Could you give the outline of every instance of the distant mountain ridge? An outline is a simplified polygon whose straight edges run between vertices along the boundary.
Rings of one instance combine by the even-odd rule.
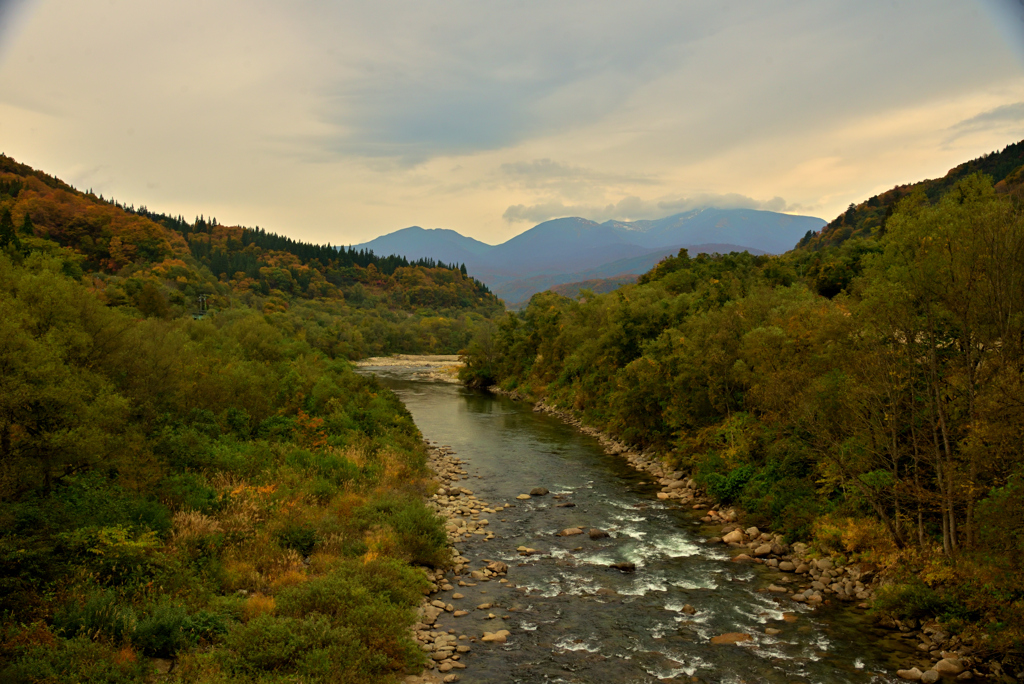
[[[748,209],[724,209],[707,208],[693,210],[654,220],[597,222],[578,217],[559,218],[544,222],[498,245],[489,245],[447,229],[426,229],[416,226],[394,232],[353,247],[372,250],[375,254],[396,254],[411,258],[433,258],[448,263],[464,263],[471,274],[488,285],[509,304],[516,304],[553,285],[591,279],[607,278],[630,273],[643,273],[663,258],[683,247],[705,251],[749,251],[753,253],[782,253],[792,248],[806,234],[820,229],[827,223],[819,218]]]

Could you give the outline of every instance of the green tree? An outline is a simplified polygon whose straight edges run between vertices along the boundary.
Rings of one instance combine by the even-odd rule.
[[[20,249],[20,242],[14,228],[14,224],[10,210],[5,208],[2,214],[0,214],[0,248],[5,248],[9,245],[13,244],[16,249]]]

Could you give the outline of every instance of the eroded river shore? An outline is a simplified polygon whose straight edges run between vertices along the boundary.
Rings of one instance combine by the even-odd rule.
[[[714,509],[682,474],[665,471],[649,455],[635,454],[529,404],[432,380],[430,374],[452,360],[421,366],[408,356],[402,365],[362,364],[362,371],[375,374],[402,398],[431,447],[431,464],[442,486],[430,501],[449,520],[448,532],[459,563],[450,571],[433,575],[434,589],[415,629],[421,647],[432,656],[432,670],[408,678],[408,682],[869,682],[898,681],[896,670],[917,663],[925,670],[936,659],[910,633],[883,629],[867,619],[858,604],[871,589],[870,568],[838,570],[805,555],[799,546],[787,547],[776,536],[733,522],[731,510]]]

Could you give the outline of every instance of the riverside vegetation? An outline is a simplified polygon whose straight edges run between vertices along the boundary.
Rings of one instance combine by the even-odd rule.
[[[501,303],[457,268],[328,250],[198,221],[187,235],[2,157],[0,177],[0,530],[0,679],[6,682],[141,681],[162,670],[166,682],[385,682],[427,663],[411,632],[431,573],[451,564],[444,520],[423,502],[431,490],[426,447],[402,402],[372,379],[356,375],[346,358],[372,351],[450,352]],[[253,258],[256,266],[231,276],[210,270],[211,255],[195,245],[222,241],[227,258]]]
[[[741,507],[746,524],[781,531],[788,542],[811,542],[813,553],[840,567],[871,562],[887,580],[872,602],[878,615],[912,624],[936,618],[998,673],[1024,670],[1024,582],[1024,454],[1024,228],[1019,187],[1003,181],[1021,178],[1020,168],[1002,178],[998,192],[983,174],[964,175],[938,198],[912,187],[873,232],[824,245],[816,240],[778,258],[741,253],[691,256],[684,250],[616,292],[569,299],[550,292],[536,294],[522,313],[511,313],[477,335],[466,351],[463,378],[472,385],[498,387],[567,412],[638,450],[660,453],[667,469],[686,473],[723,504]]]

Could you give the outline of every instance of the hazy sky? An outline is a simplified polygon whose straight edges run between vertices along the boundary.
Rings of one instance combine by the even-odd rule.
[[[0,0],[0,151],[80,187],[167,213],[215,216],[223,223],[261,226],[305,240],[349,245],[410,225],[450,228],[494,244],[554,216],[578,215],[597,220],[654,218],[699,205],[759,207],[832,218],[849,205],[898,184],[941,175],[956,164],[1024,138],[1024,0],[647,0],[643,2],[503,0],[436,1],[94,0]]]

